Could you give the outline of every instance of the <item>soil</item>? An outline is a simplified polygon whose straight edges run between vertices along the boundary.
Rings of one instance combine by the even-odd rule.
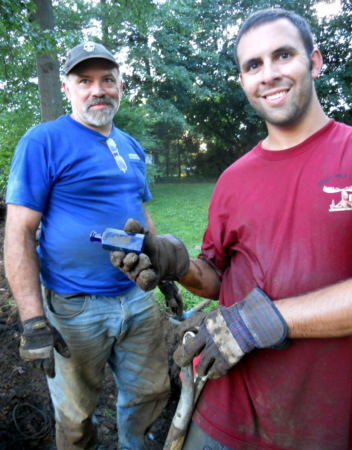
[[[15,304],[4,273],[3,249],[5,210],[0,207],[0,450],[28,450],[32,449],[47,450],[56,450],[55,439],[54,413],[49,393],[44,375],[21,360],[19,354],[20,335],[22,330]],[[176,326],[168,321],[171,312],[165,310],[162,314],[165,337],[169,359],[169,368],[171,383],[171,394],[167,405],[159,419],[155,422],[148,435],[148,450],[162,450],[178,402],[180,390],[179,371],[172,361],[172,355],[177,345]],[[98,420],[101,445],[99,450],[116,450],[118,445],[115,404],[118,393],[111,371],[107,365],[105,373],[104,389],[96,411],[96,415]]]

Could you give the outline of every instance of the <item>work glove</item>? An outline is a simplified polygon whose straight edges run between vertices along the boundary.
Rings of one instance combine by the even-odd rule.
[[[50,379],[55,377],[54,355],[53,348],[64,357],[68,359],[71,355],[66,343],[56,328],[51,325],[45,316],[37,316],[23,322],[23,331],[20,344],[20,355],[23,360],[27,362],[31,362],[35,367],[45,372],[45,373]]]
[[[177,286],[174,282],[162,281],[158,285],[160,291],[161,291],[165,298],[167,306],[169,306],[172,312],[176,314],[181,319],[183,312],[183,306],[182,297],[180,292]]]
[[[258,288],[254,288],[244,300],[227,308],[222,306],[208,313],[200,315],[198,320],[192,316],[181,325],[178,333],[182,336],[188,331],[195,331],[199,330],[195,337],[179,347],[174,354],[174,361],[181,367],[188,366],[196,355],[202,354],[195,370],[201,377],[208,374],[208,378],[215,379],[224,376],[230,368],[236,364],[246,354],[257,348],[286,348],[288,344],[287,335],[287,324],[271,300]]]
[[[147,230],[137,221],[133,219],[129,219],[124,226],[125,233],[141,234],[145,234],[143,252],[139,256],[134,253],[126,254],[122,252],[111,252],[110,256],[112,264],[117,267],[141,289],[144,291],[149,291],[153,289],[162,281],[178,281],[180,277],[186,274],[190,265],[190,259],[186,248],[183,243],[171,234],[159,235],[156,236]]]

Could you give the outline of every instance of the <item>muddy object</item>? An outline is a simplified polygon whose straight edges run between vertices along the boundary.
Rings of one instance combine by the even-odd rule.
[[[182,379],[182,387],[180,399],[173,419],[169,431],[163,450],[182,450],[194,409],[200,394],[207,380],[207,377],[201,377],[196,374],[194,375],[192,362],[187,366],[186,366],[181,369]],[[189,331],[184,335],[182,344],[184,345],[195,337],[194,333]]]
[[[177,286],[174,282],[163,281],[157,285],[164,296],[166,301],[166,305],[170,307],[171,311],[177,315],[178,317],[182,317],[183,313],[183,305],[182,296]]]
[[[180,277],[186,274],[189,268],[190,262],[189,256],[186,248],[182,242],[174,236],[170,234],[160,235],[154,235],[148,231],[137,221],[133,219],[129,219],[124,226],[124,231],[128,233],[137,233],[145,235],[143,253],[149,257],[155,277],[150,274],[143,274],[142,270],[135,278],[135,282],[142,290],[147,291],[153,290],[161,281],[178,281]],[[129,273],[125,272],[127,276],[131,278]]]
[[[194,407],[194,392],[195,394],[193,379],[193,369],[192,364],[181,369],[182,377],[182,388],[181,395],[172,423],[163,450],[181,450],[184,442],[191,419]]]
[[[98,233],[94,231],[91,232],[90,239],[91,242],[99,242],[102,244],[102,248],[106,250],[123,252],[127,254],[132,253],[140,254],[142,252],[144,243],[144,234],[127,234],[125,231],[111,228],[107,228],[103,233]]]

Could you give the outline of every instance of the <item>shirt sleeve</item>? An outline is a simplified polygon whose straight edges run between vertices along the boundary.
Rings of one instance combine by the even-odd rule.
[[[31,138],[27,133],[20,141],[16,148],[11,165],[6,196],[6,203],[24,206],[42,213],[51,190],[48,166],[48,158],[46,150],[41,143]]]
[[[206,261],[216,272],[220,280],[223,281],[223,276],[231,264],[231,259],[233,256],[233,248],[236,243],[236,233],[232,230],[230,216],[231,213],[227,196],[230,191],[227,186],[224,186],[224,180],[222,176],[218,182],[213,192],[209,206],[208,221],[207,227],[203,239],[201,252],[198,258]]]
[[[143,169],[144,183],[144,187],[142,201],[144,203],[150,200],[151,200],[152,196],[149,189],[146,176],[146,160],[144,151],[142,147],[136,140],[132,138],[134,143],[135,149],[135,150],[139,156],[141,161],[143,162]]]

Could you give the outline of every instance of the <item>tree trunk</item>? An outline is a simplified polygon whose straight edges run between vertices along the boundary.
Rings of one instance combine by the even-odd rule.
[[[178,139],[177,143],[178,159],[178,176],[180,179],[181,175],[181,163],[180,146],[180,140]]]
[[[107,13],[107,9],[106,0],[100,0],[100,12],[101,10],[100,16],[102,27],[102,42],[105,47],[109,48],[109,29],[107,25],[107,19],[106,21]]]
[[[56,51],[51,56],[49,53],[43,54],[36,54],[36,61],[41,112],[41,118],[42,122],[54,120],[63,114],[63,103],[61,89],[61,85],[59,77],[59,65]],[[42,30],[53,30],[54,28],[53,9],[51,0],[34,0],[36,7],[36,11],[33,17]]]

